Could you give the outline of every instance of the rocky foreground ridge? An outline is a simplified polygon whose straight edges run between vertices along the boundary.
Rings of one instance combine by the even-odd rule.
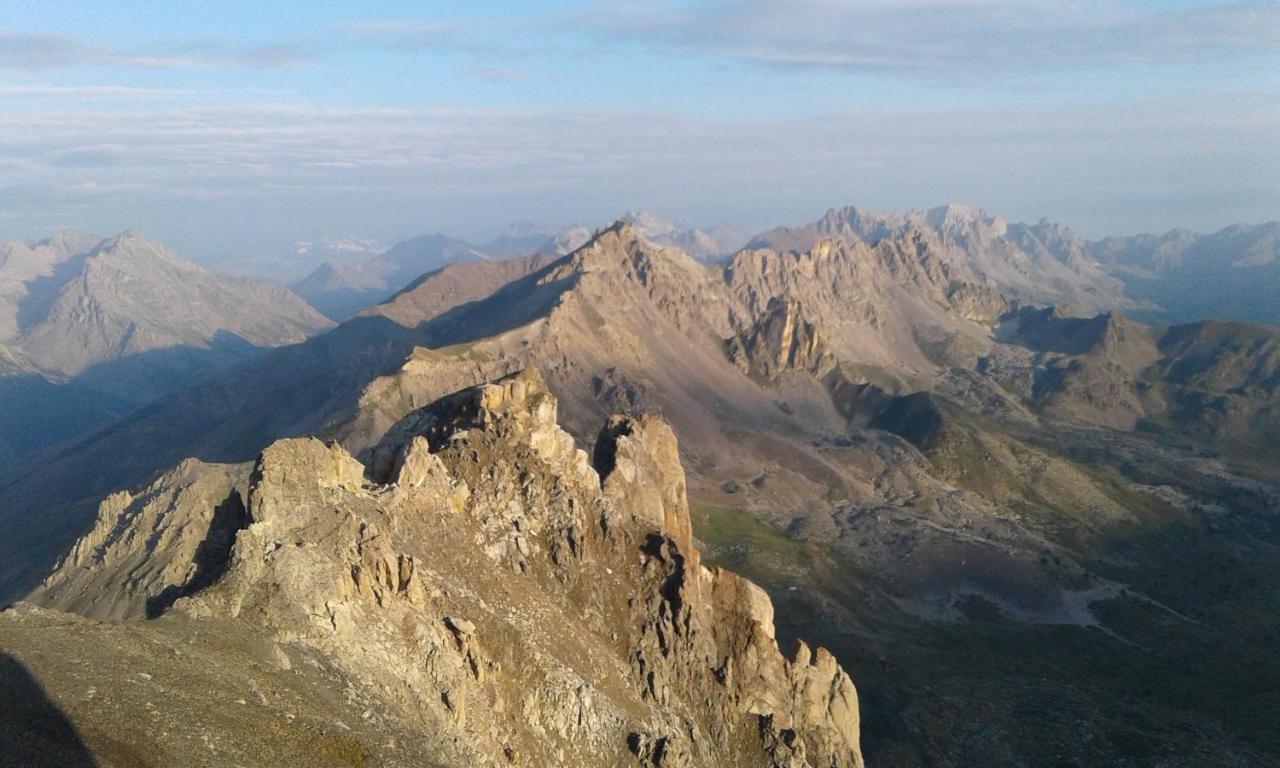
[[[182,762],[197,756],[201,764],[283,764],[268,745],[250,753],[260,735],[218,733],[217,692],[193,711],[156,715],[166,697],[190,696],[159,673],[132,680],[115,696],[84,697],[83,688],[120,669],[93,665],[140,643],[224,658],[230,680],[240,665],[249,670],[238,705],[255,712],[254,734],[281,730],[276,742],[306,744],[284,762],[340,758],[354,765],[441,765],[860,766],[858,700],[853,683],[828,652],[801,644],[791,660],[778,651],[770,600],[760,587],[728,571],[704,566],[693,542],[683,474],[672,429],[655,416],[614,417],[603,428],[591,458],[556,424],[557,402],[534,369],[453,394],[413,413],[359,456],[312,438],[281,439],[264,450],[252,466],[185,462],[140,492],[114,494],[101,504],[99,519],[33,597],[46,608],[22,604],[0,614],[0,644],[29,668],[69,716],[102,765]],[[133,714],[118,698],[147,689]],[[127,621],[99,623],[49,609]],[[134,745],[131,758],[112,759],[121,743]],[[85,661],[75,660],[75,642],[84,642]],[[64,647],[44,648],[39,633]]]

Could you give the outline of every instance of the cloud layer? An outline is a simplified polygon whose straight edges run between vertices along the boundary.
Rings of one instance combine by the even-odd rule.
[[[771,0],[636,1],[628,0],[542,13],[404,18],[353,18],[336,21],[321,31],[268,43],[187,38],[172,39],[154,49],[87,43],[70,36],[0,30],[0,69],[34,71],[93,65],[132,68],[291,68],[357,49],[466,52],[481,58],[503,55],[535,56],[552,52],[637,48],[699,58],[717,58],[776,68],[810,68],[951,80],[1018,76],[1064,68],[1235,62],[1254,67],[1276,62],[1280,54],[1280,3],[1268,1],[1178,4],[1108,0]],[[473,69],[500,71],[505,68],[481,61]]]
[[[817,68],[938,78],[1011,76],[1064,67],[1104,67],[1118,64],[1272,60],[1280,53],[1280,3],[1252,2],[1176,7],[1112,0],[1061,3],[1042,0],[935,0],[931,2],[838,2],[834,0],[750,0],[746,2],[611,5],[581,14],[582,22],[619,41],[628,41],[693,56],[713,55],[767,66]]]
[[[740,122],[700,120],[660,114],[481,110],[353,109],[281,105],[63,112],[0,116],[1,229],[8,235],[82,219],[139,226],[158,211],[217,209],[252,220],[262,211],[281,210],[279,223],[306,228],[300,210],[329,211],[355,228],[362,218],[408,230],[455,225],[474,232],[521,214],[562,221],[603,219],[633,205],[656,205],[708,220],[737,218],[760,224],[814,217],[828,205],[852,202],[897,206],[928,204],[962,196],[1025,218],[1047,214],[1069,221],[1103,222],[1092,229],[1127,230],[1156,210],[1171,224],[1198,225],[1238,210],[1243,218],[1263,210],[1244,201],[1280,199],[1280,116],[1270,98],[1224,102],[1205,96],[1195,102],[1171,101],[1064,109],[915,109]],[[1084,193],[1062,196],[1064,187]]]
[[[1122,0],[762,0],[580,4],[521,14],[479,0],[454,15],[410,18],[310,17],[248,34],[234,18],[215,30],[194,22],[154,29],[0,30],[0,238],[42,235],[58,228],[145,228],[198,252],[253,241],[314,239],[360,232],[391,238],[437,228],[479,238],[512,218],[598,222],[629,208],[655,208],[707,223],[722,220],[760,226],[813,218],[830,204],[917,207],[960,198],[1022,218],[1052,216],[1094,234],[1180,226],[1212,228],[1233,220],[1274,218],[1280,207],[1280,3]]]
[[[0,71],[38,72],[75,67],[91,67],[129,69],[239,68],[258,69],[299,66],[311,62],[314,58],[301,45],[290,43],[268,44],[246,44],[194,39],[175,40],[155,46],[150,50],[131,50],[126,48],[91,44],[66,35],[39,34],[0,30]]]

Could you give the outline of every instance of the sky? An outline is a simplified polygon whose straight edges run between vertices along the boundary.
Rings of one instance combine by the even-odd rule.
[[[958,200],[1019,220],[1050,218],[1090,237],[1280,219],[1280,2],[965,0],[748,0],[741,2],[367,2],[186,3],[121,0],[112,3],[0,0],[0,239],[37,238],[66,230],[106,234],[136,228],[210,264],[288,248],[297,241],[360,235],[390,241],[437,230],[481,242],[517,218],[555,225],[606,223],[626,211],[645,209],[698,224],[730,223],[751,230],[815,220],[829,207],[922,208]]]

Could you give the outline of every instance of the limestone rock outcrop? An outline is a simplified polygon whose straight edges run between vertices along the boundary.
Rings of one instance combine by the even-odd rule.
[[[281,439],[263,451],[249,475],[234,540],[209,583],[167,577],[142,584],[143,592],[178,582],[180,590],[148,626],[169,627],[188,621],[234,625],[329,668],[345,696],[365,702],[368,722],[446,765],[860,766],[857,693],[832,656],[801,643],[793,659],[783,656],[775,640],[772,603],[762,589],[727,570],[703,566],[695,549],[676,439],[670,427],[656,416],[614,417],[601,431],[592,461],[556,423],[557,402],[536,370],[528,370],[442,399],[403,420],[358,461],[339,446],[310,438]],[[185,502],[201,484],[231,486],[245,476],[213,465],[188,464],[186,473],[163,477],[147,493],[170,502],[161,516],[123,494],[102,505],[99,524],[47,583],[45,602],[55,605],[87,582],[137,608],[137,588],[125,577],[152,562],[166,562],[167,574],[194,560],[189,539],[198,536],[212,492]],[[361,744],[372,755],[390,755],[385,744]],[[135,610],[98,615],[136,616]]]
[[[771,298],[762,317],[745,333],[730,338],[726,347],[730,358],[743,371],[771,379],[788,370],[801,370],[819,374],[835,364],[835,359],[829,350],[825,339],[813,323],[807,320],[799,302],[790,296]]]
[[[213,465],[189,458],[137,493],[117,490],[100,503],[96,525],[74,545],[33,597],[50,606],[99,618],[136,619],[162,612],[179,597],[209,585],[219,576],[239,530],[249,523],[243,500],[250,470],[247,465]]]

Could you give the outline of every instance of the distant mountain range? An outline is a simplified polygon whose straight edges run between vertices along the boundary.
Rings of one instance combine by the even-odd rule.
[[[495,648],[518,648],[534,625],[505,606],[537,605],[541,616],[569,615],[584,605],[617,605],[616,618],[587,617],[584,643],[620,670],[610,696],[640,681],[642,701],[717,702],[777,650],[772,608],[691,565],[700,559],[744,573],[771,593],[781,638],[810,637],[835,653],[817,666],[840,707],[802,721],[847,729],[850,694],[835,659],[857,684],[868,765],[1041,764],[1048,743],[1062,764],[1250,764],[1280,749],[1273,718],[1280,663],[1276,652],[1280,497],[1280,327],[1226,319],[1157,325],[1131,316],[1171,315],[1192,305],[1137,294],[1134,285],[1183,278],[1217,258],[1230,270],[1269,269],[1276,259],[1272,224],[1211,235],[1084,242],[1060,224],[1013,224],[973,208],[954,206],[901,214],[835,208],[814,224],[768,231],[711,264],[647,235],[636,215],[594,232],[579,248],[533,227],[514,227],[485,250],[433,235],[370,268],[384,297],[327,331],[214,371],[76,442],[21,453],[0,468],[0,600],[28,595],[48,607],[101,617],[161,617],[135,626],[146,635],[197,617],[226,623],[204,652],[285,644],[343,675],[317,689],[355,691],[370,713],[400,706],[385,664],[425,635],[412,628],[483,593]],[[466,742],[454,687],[427,675],[410,698],[426,723],[395,732],[441,745]],[[669,601],[624,617],[622,592],[592,597],[622,569]],[[653,755],[650,728],[591,727],[609,754]],[[717,614],[734,632],[707,636],[703,620],[674,621],[701,604],[698,583],[741,611]],[[511,707],[510,666],[456,663],[482,696],[484,675]],[[666,481],[634,490],[625,503],[652,513],[618,522],[607,486],[661,475]],[[769,683],[745,711],[784,712],[798,687]],[[666,689],[643,688],[655,657],[681,665]],[[764,717],[743,744],[793,744]],[[565,568],[587,552],[616,557],[604,574]],[[443,624],[450,647],[473,648],[469,624]],[[638,436],[660,418],[680,441],[647,442]],[[468,549],[432,555],[430,529]],[[351,627],[376,628],[380,646],[351,641]],[[415,577],[443,586],[438,597],[412,591]],[[492,707],[478,714],[486,728],[509,728]],[[265,668],[270,651],[251,651],[245,669]],[[3,365],[24,365],[25,348],[11,346]],[[696,749],[685,725],[668,743]],[[129,644],[95,628],[115,655]],[[56,695],[77,708],[78,681]],[[625,634],[634,617],[658,636]],[[1255,295],[1277,299],[1280,284],[1268,282]],[[92,642],[73,647],[93,669]],[[363,749],[390,755],[361,731]],[[847,749],[833,765],[859,764]],[[528,670],[556,667],[543,655]]]
[[[1085,241],[1063,225],[1043,220],[1033,225],[1014,223],[970,206],[952,204],[924,211],[890,212],[854,208],[831,209],[815,223],[791,228],[778,228],[755,236],[747,246],[804,251],[821,239],[862,240],[871,244],[913,228],[924,233],[938,249],[973,269],[980,279],[1006,292],[1010,297],[1035,303],[1054,304],[1067,311],[1086,312],[1115,307],[1157,322],[1186,322],[1210,318],[1242,320],[1280,324],[1280,303],[1275,301],[1275,286],[1280,284],[1280,221],[1255,226],[1235,225],[1208,236],[1177,229],[1162,235],[1142,235]]]
[[[802,227],[776,229],[754,237],[748,247],[804,251],[827,237],[847,242],[860,240],[873,245],[886,238],[916,232],[955,269],[964,268],[971,271],[979,281],[997,288],[1013,299],[1042,304],[1054,304],[1070,311],[1089,312],[1105,308],[1127,306],[1122,283],[1111,275],[1092,257],[1086,244],[1065,227],[1045,221],[1032,225],[1007,222],[1004,218],[969,206],[954,204],[927,210],[898,213],[866,210],[852,207],[829,210],[819,221]]]
[[[421,275],[451,263],[463,261],[488,260],[490,256],[466,243],[437,233],[403,241],[384,253],[356,263],[325,263],[301,281],[292,284],[291,289],[328,317],[338,320],[344,319],[359,310],[382,301]]]
[[[0,409],[0,456],[13,456],[101,424],[192,381],[211,370],[243,361],[265,348],[302,341],[332,324],[286,288],[215,274],[134,233],[128,232],[109,238],[63,236],[35,243],[11,242],[0,244],[0,388],[5,394],[5,407]]]
[[[1208,236],[1177,230],[1164,234],[1086,241],[1064,225],[1042,220],[1034,224],[1015,223],[971,206],[951,204],[926,210],[897,212],[848,207],[832,209],[814,223],[770,230],[753,236],[728,225],[702,229],[643,211],[623,215],[650,242],[675,247],[703,262],[726,261],[742,247],[805,251],[823,239],[860,240],[873,245],[886,237],[917,230],[953,264],[964,263],[979,280],[1018,300],[1057,306],[1064,311],[1084,313],[1116,308],[1155,322],[1185,322],[1208,317],[1280,323],[1280,311],[1269,299],[1268,289],[1280,276],[1279,222],[1253,226],[1233,226]],[[580,225],[561,230],[520,221],[480,246],[438,234],[405,241],[382,253],[366,255],[372,240],[355,239],[309,244],[307,248],[332,255],[306,278],[292,284],[293,290],[331,319],[340,320],[388,298],[421,275],[455,261],[501,260],[541,253],[565,255],[585,243],[593,233]]]
[[[1254,226],[1236,225],[1209,235],[1201,235],[1184,230],[1175,230],[1162,235],[1141,235],[1123,238],[1107,238],[1091,245],[1091,251],[1110,273],[1124,281],[1128,296],[1155,304],[1159,309],[1152,317],[1167,322],[1180,322],[1215,317],[1280,324],[1280,303],[1276,299],[1276,286],[1280,284],[1280,221]]]
[[[526,257],[537,253],[565,255],[582,246],[593,234],[580,224],[558,230],[522,220],[511,225],[494,239],[477,246],[438,233],[401,242],[384,253],[356,262],[345,259],[326,262],[305,278],[292,284],[291,288],[328,317],[338,321],[390,297],[420,276],[454,262],[499,260]],[[713,261],[726,258],[746,242],[747,236],[723,226],[704,231],[686,224],[676,224],[648,212],[634,212],[624,216],[653,242],[679,247],[696,258]]]
[[[704,230],[684,221],[672,222],[646,211],[626,213],[622,218],[631,223],[642,236],[654,243],[678,248],[698,260],[705,262],[716,262],[726,260],[747,243],[751,234],[730,225],[716,225]]]

